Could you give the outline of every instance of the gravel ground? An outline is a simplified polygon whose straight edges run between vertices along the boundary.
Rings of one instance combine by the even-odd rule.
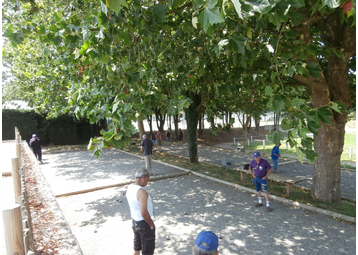
[[[277,202],[271,201],[272,212],[267,213],[263,207],[258,208],[254,207],[257,199],[253,193],[235,189],[226,185],[192,175],[181,176],[149,182],[147,189],[154,201],[155,216],[154,220],[157,228],[156,249],[155,254],[170,254],[189,255],[196,235],[202,230],[211,230],[223,237],[219,241],[220,254],[228,255],[239,254],[356,254],[356,226],[337,221],[327,216]],[[70,227],[85,255],[118,254],[132,254],[133,238],[128,204],[124,193],[128,185],[114,187],[71,196],[58,197],[57,200]],[[44,164],[40,166],[44,176],[56,195],[107,185],[127,183],[133,179],[134,170],[145,165],[144,161],[139,157],[116,150],[105,150],[100,159],[95,159],[86,151],[44,155]],[[153,170],[158,176],[183,172],[175,168],[154,161]],[[206,156],[220,162],[220,150]]]
[[[272,213],[267,213],[263,207],[259,208],[254,207],[256,200],[254,194],[243,192],[215,182],[191,175],[152,182],[147,187],[148,192],[153,196],[155,215],[154,219],[157,230],[156,254],[172,254],[189,255],[196,234],[202,230],[211,230],[223,237],[219,242],[220,254],[355,254],[356,250],[355,226],[333,220],[329,217],[317,213],[313,214],[307,211],[275,202],[270,203],[273,209]],[[108,254],[132,254],[132,241],[131,222],[128,205],[125,196],[121,193],[126,190],[125,186],[57,199],[71,228],[81,246],[83,253],[87,255]],[[170,240],[166,240],[166,236],[170,236]]]
[[[314,213],[273,201],[271,202],[272,212],[267,213],[264,208],[255,208],[256,198],[255,194],[239,190],[208,180],[192,175],[149,182],[148,191],[154,199],[155,213],[155,222],[157,229],[157,235],[156,254],[176,254],[189,255],[196,234],[202,230],[211,230],[223,237],[220,241],[220,254],[356,254],[356,227],[347,223],[336,221],[329,217],[318,213]],[[132,254],[132,238],[131,223],[127,201],[122,193],[126,191],[127,185],[82,194],[58,198],[58,202],[65,216],[85,255],[110,254]],[[107,150],[99,160],[91,158],[87,152],[81,152],[46,155],[47,162],[52,162],[54,156],[57,162],[76,166],[72,173],[65,167],[58,167],[51,168],[49,163],[43,171],[51,186],[60,187],[59,181],[66,190],[71,190],[67,184],[75,190],[83,183],[102,184],[103,178],[111,183],[131,180],[135,169],[144,165],[144,161],[139,157],[113,150]],[[180,172],[180,170],[157,163],[153,163],[155,171],[158,175]],[[105,165],[108,160],[107,167],[95,167],[94,164]],[[107,176],[115,176],[119,172],[118,177],[111,178]],[[168,235],[170,240],[165,239]]]

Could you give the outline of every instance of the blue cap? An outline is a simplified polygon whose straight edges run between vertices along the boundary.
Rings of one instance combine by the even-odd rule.
[[[211,231],[201,231],[197,236],[195,243],[199,248],[209,251],[210,250],[217,250],[218,246],[218,236]]]
[[[255,151],[253,154],[253,158],[256,158],[260,156],[261,155],[259,151]]]

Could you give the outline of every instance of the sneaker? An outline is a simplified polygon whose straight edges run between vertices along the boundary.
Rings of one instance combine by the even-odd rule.
[[[263,206],[263,204],[262,203],[258,203],[254,206],[257,207]]]
[[[266,207],[266,211],[269,212],[271,211],[270,207]]]

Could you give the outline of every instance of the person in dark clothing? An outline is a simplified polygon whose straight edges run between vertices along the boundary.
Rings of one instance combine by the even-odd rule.
[[[154,144],[153,144],[152,140],[149,139],[145,133],[142,137],[143,137],[143,139],[141,143],[141,150],[144,154],[145,161],[146,165],[146,168],[152,176],[153,175],[155,174],[151,172],[152,167],[151,166],[152,157],[153,153]]]
[[[32,137],[29,142],[30,147],[32,148],[36,158],[42,163],[40,164],[44,163],[42,161],[42,151],[40,139],[35,135],[37,134],[33,134]]]
[[[183,130],[182,132],[181,128],[179,128],[178,137],[178,144],[181,145],[183,144]]]

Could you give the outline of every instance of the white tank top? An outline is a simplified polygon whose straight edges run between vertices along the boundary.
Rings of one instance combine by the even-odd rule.
[[[136,221],[140,221],[144,220],[140,212],[140,208],[138,199],[137,198],[137,194],[138,190],[142,188],[142,189],[146,190],[143,187],[135,184],[132,184],[128,186],[128,187],[126,195],[128,203],[130,208],[131,214],[131,218]],[[153,217],[153,208],[152,199],[150,195],[148,193],[147,205],[147,209],[150,216]]]

